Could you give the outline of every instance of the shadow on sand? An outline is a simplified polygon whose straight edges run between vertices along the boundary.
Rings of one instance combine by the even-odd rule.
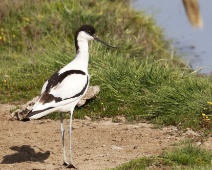
[[[3,157],[3,161],[0,164],[10,164],[24,162],[30,161],[33,162],[44,162],[50,155],[50,151],[46,151],[45,153],[39,152],[36,153],[35,150],[28,145],[25,145],[21,146],[14,146],[9,149],[13,150],[18,152],[10,155],[7,155]]]

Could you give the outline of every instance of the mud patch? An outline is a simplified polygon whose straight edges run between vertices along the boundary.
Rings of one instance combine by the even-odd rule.
[[[114,123],[110,118],[106,118],[100,121],[91,121],[90,119],[82,120],[77,119],[73,120],[73,135],[72,139],[73,149],[73,163],[81,170],[103,170],[109,168],[115,167],[121,164],[129,161],[133,159],[145,156],[158,155],[165,150],[172,148],[174,144],[187,137],[186,134],[182,133],[175,127],[167,127],[160,129],[155,129],[153,125],[145,123],[128,124],[124,122]],[[0,145],[1,149],[0,156],[0,169],[8,170],[29,169],[50,169],[54,170],[65,169],[62,165],[63,161],[60,128],[60,122],[46,119],[26,122],[16,121],[11,121],[7,119],[9,114],[8,111],[1,111],[0,130]],[[68,151],[69,141],[69,136],[68,132],[69,124],[69,120],[64,120],[64,124],[66,129],[65,134],[65,139],[67,151]],[[206,141],[204,145],[211,148],[211,137],[210,141]]]

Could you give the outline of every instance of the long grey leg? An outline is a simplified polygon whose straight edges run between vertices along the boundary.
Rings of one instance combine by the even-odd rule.
[[[70,130],[69,132],[70,134],[70,162],[71,164],[73,160],[72,159],[72,115],[74,114],[70,113],[70,128],[69,126]]]
[[[70,138],[70,163],[65,167],[69,168],[73,168],[78,169],[76,167],[72,162],[72,119],[73,111],[71,111],[70,114],[70,127],[68,128],[70,128],[69,132]]]
[[[63,116],[61,112],[60,114],[60,124],[62,139],[63,152],[64,164],[65,165],[69,164],[67,163],[66,154],[65,147],[64,134],[65,130],[63,126]]]

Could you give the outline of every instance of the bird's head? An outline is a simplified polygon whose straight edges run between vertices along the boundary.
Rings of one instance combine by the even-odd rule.
[[[110,45],[99,39],[95,34],[95,30],[92,26],[88,25],[83,25],[76,31],[75,36],[75,43],[77,43],[77,41],[82,40],[95,40],[101,42],[103,44],[112,48],[117,48],[115,47]]]

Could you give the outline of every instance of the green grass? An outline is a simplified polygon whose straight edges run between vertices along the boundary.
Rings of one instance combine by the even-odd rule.
[[[1,19],[0,38],[0,99],[1,103],[12,102],[25,102],[30,99],[39,94],[43,84],[48,77],[73,59],[75,55],[73,36],[76,29],[83,24],[92,24],[96,29],[99,37],[110,44],[116,46],[121,46],[117,49],[110,49],[97,42],[90,42],[90,57],[89,72],[91,76],[91,85],[100,85],[101,91],[97,98],[89,102],[85,107],[77,109],[74,114],[75,118],[82,118],[87,115],[93,118],[100,118],[105,116],[112,117],[122,114],[126,116],[129,121],[149,120],[160,125],[176,125],[182,128],[190,127],[197,130],[203,128],[211,130],[211,105],[207,102],[212,100],[212,81],[210,77],[202,76],[188,68],[183,64],[169,50],[168,42],[164,38],[163,33],[160,28],[156,26],[154,21],[149,17],[140,12],[132,10],[127,4],[120,0],[112,1],[103,0],[101,1],[64,0],[46,1],[48,0],[38,1],[21,0],[19,1],[5,1],[0,4],[3,14]],[[52,114],[50,118],[57,118],[57,114]],[[204,113],[208,116],[207,120],[201,115]]]
[[[190,142],[185,145],[173,150],[174,151],[165,152],[159,156],[145,157],[134,160],[133,160],[118,167],[111,170],[139,170],[151,168],[154,169],[194,169],[198,170],[196,169],[202,170],[207,169],[207,170],[211,169],[212,165],[212,153],[204,149],[202,149],[196,146],[194,146],[194,144]]]

